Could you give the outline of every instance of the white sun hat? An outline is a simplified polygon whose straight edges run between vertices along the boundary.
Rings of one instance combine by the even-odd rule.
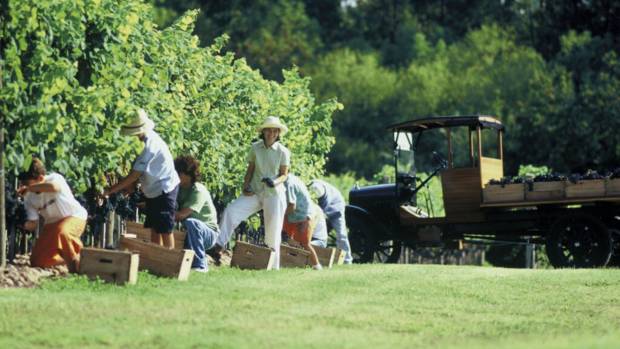
[[[148,116],[148,115],[144,109],[140,108],[137,112],[131,119],[129,123],[121,127],[121,134],[127,136],[131,136],[139,134],[148,132],[154,128],[154,123]]]
[[[282,123],[281,122],[279,118],[274,116],[268,116],[258,128],[259,133],[260,131],[261,133],[263,129],[268,128],[276,128],[280,129],[280,136],[284,135],[288,130],[288,128]]]
[[[323,197],[326,193],[326,189],[324,185],[322,183],[312,180],[307,188],[319,198]]]

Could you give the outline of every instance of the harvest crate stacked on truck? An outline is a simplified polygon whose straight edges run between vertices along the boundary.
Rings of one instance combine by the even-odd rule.
[[[620,179],[613,174],[602,176],[590,171],[586,176],[572,175],[567,177],[561,176],[541,176],[530,179],[518,178],[503,178],[499,180],[492,180],[486,184],[483,190],[483,203],[513,203],[523,201],[541,203],[573,201],[578,202],[582,199],[609,199],[620,198]]]

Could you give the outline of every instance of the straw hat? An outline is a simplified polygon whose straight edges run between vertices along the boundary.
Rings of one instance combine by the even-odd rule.
[[[121,134],[128,136],[138,135],[139,134],[148,132],[154,128],[154,122],[150,119],[149,119],[148,115],[144,109],[140,108],[137,112],[132,118],[128,124],[122,126],[121,130]]]
[[[280,136],[284,135],[288,130],[288,128],[283,124],[281,122],[279,118],[274,116],[268,116],[258,128],[259,133],[260,131],[261,133],[263,129],[268,128],[278,128],[280,131]]]

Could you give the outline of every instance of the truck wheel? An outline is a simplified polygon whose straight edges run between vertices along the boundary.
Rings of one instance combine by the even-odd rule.
[[[397,240],[387,240],[377,244],[374,253],[374,261],[381,263],[397,263],[400,257],[401,252],[402,242]]]
[[[582,268],[602,267],[607,264],[612,253],[612,240],[610,232],[602,222],[596,217],[580,212],[559,217],[551,226],[548,234],[546,238],[546,250],[550,263],[556,268],[563,268],[567,267]]]
[[[349,240],[353,257],[353,261],[357,263],[370,263],[374,262],[383,263],[396,263],[400,257],[402,242],[394,240],[388,240],[380,241],[375,233],[376,229],[372,223],[362,217],[352,217],[347,220],[349,231]]]
[[[366,220],[360,217],[356,217],[353,219],[347,219],[349,234],[348,239],[349,239],[353,260],[354,263],[369,263],[373,261],[372,245],[373,235],[370,225],[366,223]]]

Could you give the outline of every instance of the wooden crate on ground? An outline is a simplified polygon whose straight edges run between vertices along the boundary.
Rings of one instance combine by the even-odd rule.
[[[336,252],[337,248],[326,248],[315,246],[313,246],[314,249],[316,253],[320,263],[324,268],[331,268],[333,265]]]
[[[566,181],[566,189],[565,187],[566,198],[575,198],[598,197],[605,196],[605,179],[593,179],[591,180],[581,180],[576,183],[573,183],[569,181]]]
[[[275,253],[271,248],[259,246],[240,241],[236,241],[233,250],[232,258],[230,263],[231,267],[237,267],[241,269],[272,269],[275,259]]]
[[[83,248],[81,251],[79,273],[86,275],[91,279],[99,278],[107,282],[114,283],[122,285],[127,284],[136,284],[138,277],[139,255],[135,253],[124,251],[107,250],[95,248]]]
[[[507,184],[503,185],[495,184],[487,184],[483,189],[483,201],[486,203],[513,202],[517,202],[525,200],[525,187],[523,183],[518,183],[516,184]]]
[[[342,265],[344,264],[344,260],[346,255],[345,251],[337,248],[335,252],[334,258],[333,265]]]
[[[620,178],[611,178],[606,180],[606,196],[620,196]]]
[[[305,267],[310,264],[310,252],[303,249],[293,247],[282,244],[280,250],[280,267],[290,267],[288,268],[297,267]]]
[[[121,237],[120,242],[120,249],[140,253],[139,266],[140,270],[145,269],[152,273],[157,275],[175,278],[183,282],[188,279],[194,255],[193,250],[185,250],[169,249],[142,239],[133,239],[125,237]]]
[[[130,221],[126,221],[126,233],[130,235],[129,237],[133,237],[132,234],[139,239],[150,241],[151,237],[150,228],[144,228],[142,223]],[[185,232],[177,230],[173,231],[175,243],[175,249],[180,250],[184,249],[184,244],[186,236]]]
[[[550,182],[536,182],[526,185],[526,189],[525,196],[526,200],[530,201],[551,200],[563,199],[565,195],[565,181],[552,181]]]

